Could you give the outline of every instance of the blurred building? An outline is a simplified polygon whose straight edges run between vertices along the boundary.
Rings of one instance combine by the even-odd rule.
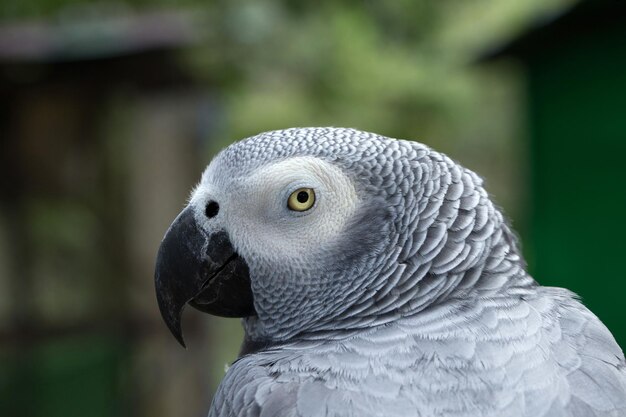
[[[626,97],[626,2],[610,1],[583,1],[561,14],[544,21],[490,57],[508,56],[518,59],[526,69],[531,192],[530,229],[527,241],[533,274],[542,284],[566,287],[578,293],[586,304],[611,330],[622,347],[626,347],[626,326],[624,322],[623,296],[626,292],[626,270],[622,264],[626,248],[626,221],[623,216],[626,210]]]
[[[103,13],[98,9],[86,9],[53,22],[21,22],[0,26],[0,406],[2,416],[46,416],[204,415],[210,400],[208,370],[190,364],[202,363],[207,352],[206,344],[194,343],[204,348],[183,354],[160,321],[155,301],[152,277],[155,253],[164,231],[181,207],[189,189],[200,173],[199,154],[215,113],[209,94],[196,82],[184,59],[184,51],[199,39],[198,25],[192,14],[163,12],[137,15]],[[188,335],[194,339],[193,320],[189,320]]]

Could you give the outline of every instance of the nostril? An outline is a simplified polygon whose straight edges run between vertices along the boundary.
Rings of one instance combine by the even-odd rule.
[[[214,217],[218,214],[219,210],[219,205],[217,202],[213,201],[209,201],[206,206],[205,213],[208,218],[210,218]]]

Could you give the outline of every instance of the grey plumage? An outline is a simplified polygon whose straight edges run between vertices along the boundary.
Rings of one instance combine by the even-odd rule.
[[[477,175],[426,146],[349,129],[293,129],[265,133],[229,146],[212,161],[190,201],[203,228],[225,228],[237,252],[248,262],[257,316],[242,319],[248,340],[261,347],[239,358],[229,369],[213,401],[209,416],[469,416],[525,417],[536,416],[626,416],[626,371],[623,353],[603,324],[567,290],[540,286],[528,275],[515,238],[499,210],[492,204]],[[320,177],[320,198],[340,202],[347,207],[334,213],[320,200],[319,212],[299,219],[275,209],[270,179],[301,168],[282,169],[271,176],[260,173],[291,160],[312,165],[303,170]],[[210,198],[224,203],[222,218],[203,220],[201,210]],[[333,182],[344,178],[347,185],[334,189]],[[354,189],[355,198],[336,196]],[[326,224],[314,216],[330,218]]]

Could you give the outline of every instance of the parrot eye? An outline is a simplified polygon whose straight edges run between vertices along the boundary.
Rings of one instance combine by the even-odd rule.
[[[310,209],[314,205],[315,201],[315,194],[313,189],[309,188],[301,188],[296,190],[289,196],[288,203],[288,208],[294,211],[302,212]]]

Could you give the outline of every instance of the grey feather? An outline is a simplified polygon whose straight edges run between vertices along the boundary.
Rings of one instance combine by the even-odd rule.
[[[312,262],[293,257],[292,262],[276,261],[230,230],[237,251],[249,262],[257,316],[245,319],[246,342],[244,351],[251,351],[232,364],[214,399],[209,416],[322,416],[521,417],[626,416],[626,366],[622,351],[604,325],[567,290],[539,286],[527,272],[514,235],[483,187],[481,178],[443,155],[415,142],[401,141],[350,129],[316,128],[268,132],[232,145],[217,156],[206,171],[196,193],[232,193],[263,168],[296,157],[313,157],[340,169],[352,182],[360,201],[339,235],[316,248]]]

